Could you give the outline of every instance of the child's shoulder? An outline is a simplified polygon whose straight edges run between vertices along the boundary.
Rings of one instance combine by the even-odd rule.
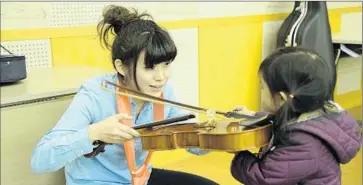
[[[332,151],[337,154],[338,161],[344,164],[352,159],[356,154],[359,150],[361,143],[361,134],[360,127],[358,123],[353,116],[346,111],[340,107],[337,106],[339,105],[335,103],[330,105],[335,110],[329,113],[309,119],[307,119],[291,125],[290,130],[299,132],[308,136],[312,139],[314,139],[316,143],[321,143],[328,147]],[[302,142],[302,138],[295,138],[295,140],[301,140],[298,142]]]

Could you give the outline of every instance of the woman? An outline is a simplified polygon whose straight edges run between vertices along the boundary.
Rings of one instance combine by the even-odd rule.
[[[98,25],[98,32],[104,43],[111,50],[113,65],[118,74],[99,77],[90,80],[81,86],[72,103],[53,129],[48,132],[38,143],[31,158],[31,165],[34,172],[39,173],[53,172],[65,166],[66,183],[70,185],[89,184],[106,185],[123,184],[133,184],[137,185],[146,184],[151,185],[156,184],[160,185],[167,184],[179,185],[190,184],[200,184],[211,185],[216,183],[201,177],[186,173],[157,169],[145,164],[147,168],[136,175],[130,176],[130,169],[134,171],[148,159],[148,153],[142,150],[138,132],[131,128],[131,122],[136,125],[148,123],[158,119],[168,118],[183,115],[181,111],[174,108],[150,103],[135,99],[119,96],[100,89],[101,82],[107,80],[147,94],[171,100],[175,100],[172,86],[168,80],[171,70],[170,64],[177,55],[177,48],[168,33],[151,20],[142,19],[151,16],[147,14],[132,13],[122,6],[108,6],[103,15],[103,19]],[[92,143],[97,140],[114,144],[107,145],[104,152],[92,158],[87,158],[83,155],[91,153],[94,147]],[[111,30],[116,35],[111,45],[107,42]],[[196,154],[205,154],[197,149],[187,151]],[[135,154],[131,153],[135,147]]]

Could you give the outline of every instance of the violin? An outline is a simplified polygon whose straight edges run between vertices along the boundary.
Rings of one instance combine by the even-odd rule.
[[[188,105],[156,97],[138,92],[108,81],[103,81],[100,87],[113,93],[155,103],[160,103],[188,110],[195,112],[202,113],[207,115],[207,120],[199,122],[186,122],[196,116],[192,114],[163,120],[142,125],[134,126],[133,129],[137,130],[140,134],[142,146],[142,150],[153,151],[157,151],[178,149],[185,148],[193,148],[197,147],[203,150],[210,150],[230,152],[235,152],[263,147],[267,145],[272,135],[271,133],[273,117],[272,115],[260,116],[254,116],[237,113],[236,111],[225,112]],[[101,141],[96,141],[92,144],[99,145],[90,153],[83,156],[90,158],[95,156],[104,151],[104,147],[108,144]],[[114,86],[116,90],[111,90],[108,85]],[[223,118],[218,120],[217,117]],[[177,123],[183,121],[183,123]]]

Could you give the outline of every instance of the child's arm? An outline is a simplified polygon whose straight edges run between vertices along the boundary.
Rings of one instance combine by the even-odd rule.
[[[248,151],[243,151],[235,155],[234,159],[232,160],[231,173],[234,178],[244,184],[253,185],[270,185],[293,184],[297,184],[301,180],[316,172],[318,168],[316,160],[319,160],[319,156],[313,156],[317,154],[310,151],[311,148],[308,142],[301,145],[278,147],[272,151],[267,152],[263,159],[259,159],[254,155]],[[298,133],[294,133],[292,137],[299,139],[307,138]]]

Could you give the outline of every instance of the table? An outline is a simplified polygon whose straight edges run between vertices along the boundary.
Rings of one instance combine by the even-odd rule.
[[[1,180],[1,184],[21,185],[25,184],[30,185],[44,185],[48,184],[55,185],[65,185],[64,171],[61,169],[53,173],[41,174],[33,174],[30,165],[30,161],[32,153],[37,143],[41,137],[55,125],[69,105],[81,84],[91,78],[105,74],[110,73],[111,71],[83,66],[71,66],[73,67],[41,68],[36,68],[28,70],[28,77],[24,80],[14,84],[8,85],[1,85]]]

